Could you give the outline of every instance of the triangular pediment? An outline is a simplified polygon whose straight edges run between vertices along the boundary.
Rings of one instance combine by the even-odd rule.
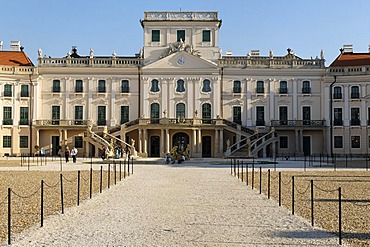
[[[165,57],[145,66],[144,65],[144,69],[179,69],[179,70],[183,69],[187,70],[190,69],[194,70],[201,69],[199,70],[210,69],[216,69],[218,65],[214,63],[197,56],[190,54],[184,51],[180,51],[182,52],[177,52]]]

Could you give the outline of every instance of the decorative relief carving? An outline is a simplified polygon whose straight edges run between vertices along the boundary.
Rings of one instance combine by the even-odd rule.
[[[161,58],[167,57],[168,56],[172,54],[177,52],[184,51],[190,54],[200,57],[200,55],[199,51],[195,50],[194,50],[192,45],[185,45],[185,44],[181,39],[179,42],[175,42],[170,44],[168,48],[164,51],[160,57]]]
[[[305,100],[301,101],[301,104],[312,104],[313,102],[313,101],[306,99],[308,100]]]
[[[265,104],[268,102],[265,100],[263,100],[260,98],[257,99],[250,102],[252,104]]]
[[[276,103],[282,104],[286,104],[290,103],[290,101],[285,99],[281,99],[283,100],[280,100]]]

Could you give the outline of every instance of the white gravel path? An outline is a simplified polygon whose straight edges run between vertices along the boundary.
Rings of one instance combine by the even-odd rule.
[[[316,228],[312,228],[309,223],[300,218],[291,215],[288,209],[277,206],[277,203],[254,191],[231,175],[229,167],[190,165],[186,164],[182,166],[148,165],[135,165],[135,173],[120,183],[84,202],[80,206],[66,209],[65,214],[52,216],[45,220],[43,229],[37,226],[12,238],[12,246],[338,246],[338,237]]]

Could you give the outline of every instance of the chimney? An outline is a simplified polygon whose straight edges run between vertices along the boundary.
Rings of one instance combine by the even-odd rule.
[[[0,51],[4,50],[3,49],[3,41],[0,41]]]
[[[226,56],[232,56],[232,51],[226,51]]]
[[[343,45],[343,53],[353,53],[353,45]]]
[[[20,41],[11,41],[10,50],[11,51],[21,51],[20,46],[21,48]]]

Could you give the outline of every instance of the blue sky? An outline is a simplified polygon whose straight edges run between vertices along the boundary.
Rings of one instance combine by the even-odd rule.
[[[259,49],[262,55],[268,55],[268,51],[272,48],[276,56],[285,55],[287,47],[293,49],[298,56],[305,58],[320,56],[320,50],[324,49],[327,66],[337,57],[343,44],[353,44],[355,52],[367,52],[370,41],[370,0],[316,0],[312,1],[294,0],[135,0],[34,0],[0,0],[1,15],[0,38],[4,43],[4,50],[9,50],[10,40],[19,40],[34,63],[37,64],[37,49],[41,47],[44,55],[55,57],[64,57],[74,44],[81,55],[88,55],[89,49],[93,48],[96,56],[110,56],[114,50],[119,56],[131,56],[138,52],[143,45],[143,35],[139,20],[143,18],[145,11],[179,11],[181,6],[181,11],[219,11],[219,18],[223,20],[218,42],[224,53],[228,50],[232,51],[234,55],[245,55],[249,50]]]

